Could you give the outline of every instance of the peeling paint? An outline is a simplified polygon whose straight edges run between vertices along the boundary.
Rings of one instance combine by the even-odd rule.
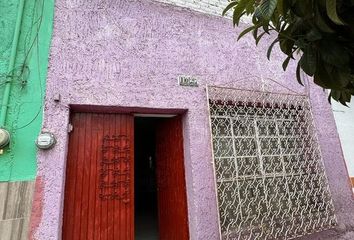
[[[35,238],[35,233],[41,222],[43,213],[43,209],[44,191],[45,187],[44,186],[44,182],[40,176],[37,176],[35,184],[34,194],[33,199],[32,206],[32,210],[29,227],[29,240],[35,240],[38,238]]]

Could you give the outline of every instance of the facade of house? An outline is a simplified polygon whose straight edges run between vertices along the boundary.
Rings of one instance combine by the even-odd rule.
[[[159,239],[206,239],[210,240],[233,239],[354,239],[354,200],[332,111],[325,93],[308,80],[303,87],[296,82],[294,64],[285,73],[280,67],[284,57],[280,51],[274,50],[271,61],[266,60],[267,39],[255,46],[253,37],[246,37],[236,43],[236,37],[242,28],[234,29],[229,19],[218,16],[228,1],[125,0],[115,1],[78,0],[72,1],[56,0],[55,4],[54,25],[48,67],[42,132],[49,132],[57,139],[54,148],[37,151],[38,166],[34,189],[31,218],[29,225],[29,238],[41,240],[78,239]]]

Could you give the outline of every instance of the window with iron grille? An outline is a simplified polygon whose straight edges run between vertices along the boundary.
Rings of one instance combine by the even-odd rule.
[[[307,96],[238,90],[226,88],[208,87],[208,97],[213,148],[213,153],[221,235],[221,239],[263,239],[290,239],[333,227],[336,223],[333,206],[322,162],[320,149],[317,140],[308,98]]]

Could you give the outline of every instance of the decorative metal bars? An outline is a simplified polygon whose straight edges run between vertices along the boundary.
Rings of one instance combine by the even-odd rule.
[[[208,97],[212,136],[214,162],[218,201],[220,227],[222,239],[230,240],[237,239],[259,240],[277,239],[290,239],[333,227],[336,223],[333,206],[327,181],[322,163],[321,154],[316,135],[308,97],[301,95],[239,90],[235,89],[215,87],[208,87]]]
[[[125,204],[130,202],[129,196],[130,176],[130,142],[127,136],[123,135],[118,135],[108,136],[108,135],[103,138],[102,153],[102,158],[100,164],[100,176],[99,180],[100,196],[99,194],[101,200],[122,200]]]

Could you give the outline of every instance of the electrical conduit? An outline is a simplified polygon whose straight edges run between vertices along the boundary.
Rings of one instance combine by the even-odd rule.
[[[6,117],[7,113],[10,96],[10,94],[13,78],[13,71],[15,64],[17,50],[19,38],[21,30],[22,16],[23,18],[24,6],[25,0],[19,0],[18,11],[15,28],[10,57],[8,69],[8,74],[3,97],[1,108],[0,119],[0,128],[5,126]]]

